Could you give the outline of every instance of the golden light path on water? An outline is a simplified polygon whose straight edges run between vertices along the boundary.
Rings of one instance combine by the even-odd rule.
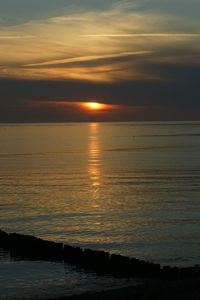
[[[99,137],[99,124],[97,123],[91,123],[90,125],[89,123],[88,151],[88,171],[92,189],[93,193],[93,200],[97,199],[99,195],[100,180],[101,174],[101,169],[100,171],[101,165],[101,157],[100,159],[101,153]],[[97,208],[100,206],[97,204],[93,203],[93,208]]]

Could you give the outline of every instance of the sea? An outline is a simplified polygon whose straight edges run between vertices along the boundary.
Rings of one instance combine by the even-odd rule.
[[[60,123],[38,124],[0,124],[0,228],[6,231],[33,235],[45,239],[82,247],[107,251],[171,266],[188,266],[200,263],[200,122],[135,122],[113,123]],[[128,284],[127,280],[100,277],[95,274],[74,270],[72,266],[51,262],[12,261],[8,254],[0,250],[0,295],[7,299],[17,296],[31,297],[48,296],[56,291],[56,295],[71,294],[89,290],[106,288]]]

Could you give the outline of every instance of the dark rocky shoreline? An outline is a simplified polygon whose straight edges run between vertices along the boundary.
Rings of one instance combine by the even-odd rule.
[[[4,231],[0,230],[0,248],[7,249],[9,252],[11,258],[18,258],[30,260],[50,260],[63,261],[82,268],[87,271],[92,271],[104,275],[112,275],[118,277],[149,278],[174,279],[197,278],[200,276],[200,266],[198,265],[192,267],[182,268],[166,266],[162,267],[158,264],[150,262],[115,254],[111,254],[107,252],[87,249],[81,249],[81,248],[45,240],[33,236],[14,233],[7,233]]]

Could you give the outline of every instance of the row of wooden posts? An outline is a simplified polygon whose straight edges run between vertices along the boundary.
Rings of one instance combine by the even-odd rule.
[[[7,233],[4,231],[0,230],[0,248],[6,249],[9,251],[11,258],[17,258],[31,260],[46,260],[63,261],[88,271],[96,272],[103,275],[108,274],[119,277],[161,277],[171,279],[190,277],[195,277],[200,275],[200,267],[196,266],[188,268],[169,267],[169,266],[162,267],[158,264],[116,254],[111,254],[107,252],[103,251],[84,249],[50,241],[47,241],[33,236],[14,233]]]

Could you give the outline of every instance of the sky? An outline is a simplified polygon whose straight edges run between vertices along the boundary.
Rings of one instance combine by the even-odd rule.
[[[200,120],[200,0],[134,0],[130,1],[98,0],[0,0],[0,122],[51,122],[84,121],[113,121]],[[80,102],[99,102],[104,104],[100,110],[89,110]]]

